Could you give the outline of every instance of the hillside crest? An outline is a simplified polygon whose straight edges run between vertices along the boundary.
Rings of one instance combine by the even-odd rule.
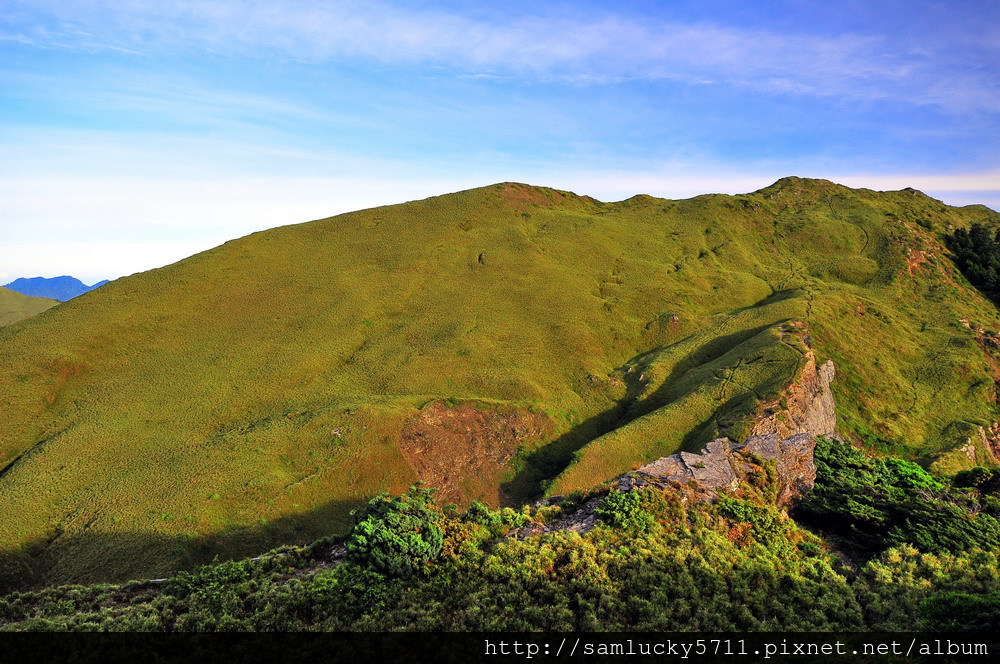
[[[1000,215],[977,208],[955,208],[907,191],[883,193],[791,177],[768,189],[735,196],[712,194],[674,201],[644,196],[608,204],[558,190],[508,183],[258,232],[156,270],[125,277],[24,321],[0,328],[0,402],[6,405],[0,437],[0,501],[0,576],[43,578],[56,582],[155,577],[214,558],[237,557],[347,529],[359,503],[383,491],[400,493],[418,480],[437,483],[455,503],[526,504],[548,494],[571,494],[677,453],[694,453],[723,437],[738,443],[773,433],[779,443],[826,420],[809,406],[829,403],[806,383],[788,390],[816,353],[815,381],[821,381],[826,359],[836,362],[837,432],[854,445],[958,471],[978,461],[963,448],[985,444],[975,428],[999,421],[1000,350],[987,342],[1000,332],[1000,314],[956,269],[941,238],[953,228],[1000,224]]]

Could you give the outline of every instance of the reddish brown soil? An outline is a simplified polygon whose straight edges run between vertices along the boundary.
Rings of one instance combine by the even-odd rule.
[[[420,478],[428,485],[439,489],[438,500],[465,505],[477,499],[495,506],[501,502],[500,485],[510,468],[510,463],[520,446],[552,437],[555,425],[546,415],[525,410],[478,403],[461,403],[450,407],[438,400],[426,406],[415,416],[405,423],[400,438],[400,449]]]
[[[919,268],[929,263],[929,255],[924,250],[916,249],[911,249],[906,258],[907,265],[906,269],[909,275],[913,276],[916,273],[922,273],[925,272]]]

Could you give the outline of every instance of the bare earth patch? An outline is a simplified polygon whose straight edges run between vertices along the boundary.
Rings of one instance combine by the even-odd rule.
[[[551,437],[555,425],[546,415],[515,408],[473,403],[462,403],[451,406],[442,401],[435,401],[425,407],[404,425],[400,438],[400,449],[418,475],[427,485],[440,488],[439,500],[464,505],[478,499],[496,507],[503,499],[497,488],[510,467],[510,462],[522,445]]]

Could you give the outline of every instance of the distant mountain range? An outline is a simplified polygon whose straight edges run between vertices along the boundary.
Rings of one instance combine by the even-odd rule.
[[[66,301],[106,284],[109,280],[104,280],[88,286],[78,279],[70,276],[61,276],[52,278],[37,277],[29,278],[19,278],[5,285],[3,287],[25,295],[55,299],[61,301]]]

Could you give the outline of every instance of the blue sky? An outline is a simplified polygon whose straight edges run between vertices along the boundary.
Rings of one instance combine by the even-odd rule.
[[[877,189],[916,187],[953,205],[980,202],[1000,210],[1000,2],[630,1],[603,2],[329,1],[199,1],[5,0],[0,7],[0,284],[20,276],[72,274],[90,282],[156,267],[256,230],[508,180],[552,186],[613,201],[639,193],[678,198],[706,192],[749,192],[792,173]]]

